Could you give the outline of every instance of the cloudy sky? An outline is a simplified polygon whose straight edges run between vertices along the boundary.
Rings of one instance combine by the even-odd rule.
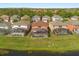
[[[79,3],[0,3],[0,8],[79,8]]]

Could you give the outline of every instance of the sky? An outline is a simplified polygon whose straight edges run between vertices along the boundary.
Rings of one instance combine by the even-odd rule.
[[[79,8],[79,3],[0,3],[0,8]]]

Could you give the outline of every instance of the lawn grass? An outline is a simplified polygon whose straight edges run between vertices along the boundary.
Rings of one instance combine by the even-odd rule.
[[[0,36],[0,48],[4,49],[8,49],[21,50],[45,50],[57,52],[63,52],[68,51],[79,50],[79,35],[74,35],[76,34],[72,35],[63,35],[59,36],[53,35],[51,37],[47,38],[31,38],[30,36],[20,37],[14,37]]]

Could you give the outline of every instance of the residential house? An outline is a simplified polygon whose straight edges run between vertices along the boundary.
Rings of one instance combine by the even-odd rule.
[[[72,32],[65,28],[57,28],[53,30],[53,34],[58,35],[67,35],[72,34]]]
[[[11,28],[9,23],[7,22],[0,22],[0,35],[6,35],[10,33],[10,28]]]
[[[54,15],[53,17],[52,15],[52,21],[62,21],[64,19],[62,17],[58,15]]]
[[[25,21],[19,21],[21,22],[17,22],[13,24],[12,23],[11,35],[14,36],[25,36],[27,33],[28,35],[28,33],[30,29],[30,23]]]
[[[20,16],[18,15],[13,15],[10,17],[10,21],[13,25],[14,22],[17,22],[21,20]]]
[[[49,22],[50,21],[50,17],[46,15],[42,17],[42,21],[45,22]]]
[[[10,16],[6,15],[4,15],[0,16],[0,17],[3,21],[8,22],[10,21]]]
[[[79,21],[75,20],[76,21],[69,21],[65,22],[67,23],[67,29],[68,29],[73,32],[79,30]]]
[[[37,22],[41,20],[41,17],[37,15],[36,15],[32,17],[32,22]]]
[[[73,22],[75,20],[79,20],[79,16],[73,16],[70,18]]]
[[[36,37],[47,38],[48,36],[48,23],[40,21],[36,22],[33,22],[32,25],[31,33],[32,37]]]
[[[21,17],[21,20],[26,21],[30,21],[30,16],[26,15],[25,15]]]
[[[67,25],[65,22],[57,21],[51,21],[53,22],[49,22],[49,27],[52,33],[54,29],[59,28],[66,28],[66,24]]]

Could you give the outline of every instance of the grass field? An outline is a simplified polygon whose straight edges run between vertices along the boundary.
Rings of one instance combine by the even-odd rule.
[[[64,35],[60,36],[52,35],[51,37],[47,38],[32,38],[28,36],[24,37],[12,37],[0,36],[0,48],[7,49],[21,50],[44,50],[53,51],[56,52],[54,51],[58,52],[56,51],[61,52],[70,51],[75,50],[79,50],[79,35]]]

